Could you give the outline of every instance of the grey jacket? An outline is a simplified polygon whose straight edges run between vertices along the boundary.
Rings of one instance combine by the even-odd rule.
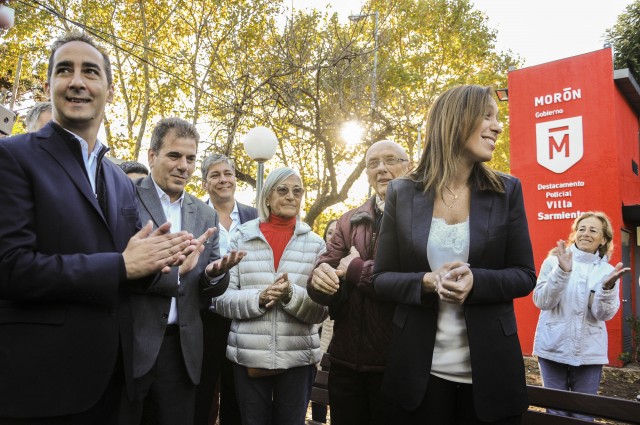
[[[248,367],[271,369],[285,369],[318,363],[321,357],[318,326],[328,315],[328,309],[312,301],[306,290],[307,280],[313,270],[317,257],[326,247],[321,237],[312,232],[307,224],[298,221],[293,235],[283,254],[277,271],[274,266],[273,252],[259,228],[259,220],[255,219],[239,226],[231,241],[230,249],[247,250],[247,256],[231,272],[229,288],[224,294],[214,299],[212,309],[223,316],[233,319],[227,345],[227,358],[236,363]],[[279,303],[268,309],[259,306],[259,293],[286,271],[292,284],[293,296],[287,304]]]
[[[209,263],[219,258],[218,237],[215,232],[201,254],[194,269],[180,277],[180,285],[178,285],[178,267],[173,267],[170,273],[164,275],[144,293],[137,293],[132,298],[134,345],[133,361],[135,378],[141,377],[148,372],[155,363],[164,337],[172,297],[176,297],[178,310],[178,320],[183,357],[191,382],[198,384],[200,379],[203,351],[202,323],[200,313],[201,297],[209,298],[225,291],[229,281],[229,273],[211,287],[204,274],[204,270]],[[218,226],[218,217],[214,210],[190,194],[185,193],[181,211],[182,229],[191,233],[197,238],[209,228]],[[167,221],[152,179],[148,176],[136,182],[137,196],[142,223],[152,220],[155,228]]]

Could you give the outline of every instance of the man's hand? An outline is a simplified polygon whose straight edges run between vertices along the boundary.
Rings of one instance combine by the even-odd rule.
[[[211,279],[224,274],[239,263],[246,256],[247,252],[243,250],[238,251],[236,250],[232,250],[221,258],[211,263],[206,267],[205,272],[206,276]]]
[[[165,223],[152,232],[153,225],[150,220],[141,230],[130,239],[122,255],[124,259],[127,276],[129,280],[137,279],[157,272],[168,273],[172,265],[180,265],[196,248],[191,242],[193,235],[183,231],[176,233],[170,233],[170,222]]]
[[[195,250],[187,256],[183,263],[179,266],[179,276],[185,274],[192,270],[196,265],[199,259],[201,253],[203,252],[207,242],[209,239],[218,228],[212,227],[214,228],[208,228],[199,238],[192,240],[192,245],[195,246]]]
[[[349,265],[354,258],[360,258],[360,255],[357,249],[353,246],[352,246],[348,255],[341,259],[339,264],[337,268],[338,271],[342,271],[345,276]]]
[[[338,290],[340,286],[340,277],[345,276],[345,271],[336,269],[325,263],[323,263],[314,269],[311,284],[313,288],[319,292],[329,295],[335,294]]]

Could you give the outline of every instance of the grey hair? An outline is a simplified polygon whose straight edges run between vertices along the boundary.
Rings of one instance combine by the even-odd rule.
[[[202,179],[205,180],[207,179],[207,174],[210,167],[214,165],[222,162],[226,162],[231,168],[235,172],[235,165],[233,161],[224,154],[212,154],[203,160],[201,165]]]
[[[265,181],[261,191],[258,197],[257,204],[258,214],[260,222],[267,222],[270,215],[270,211],[266,203],[271,191],[285,180],[291,176],[296,176],[302,180],[299,174],[291,168],[287,167],[281,167],[271,171]]]
[[[180,118],[174,117],[168,117],[160,120],[155,126],[152,132],[150,144],[150,149],[156,153],[161,150],[164,142],[164,137],[173,129],[176,137],[179,138],[187,138],[194,139],[197,147],[200,139],[199,133],[194,125]]]
[[[26,128],[27,126],[27,132],[32,132],[37,131],[36,126],[41,114],[47,111],[52,112],[52,107],[51,102],[38,102],[30,109],[25,118]]]

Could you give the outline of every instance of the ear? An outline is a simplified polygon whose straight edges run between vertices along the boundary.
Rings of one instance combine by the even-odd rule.
[[[113,99],[114,93],[113,85],[112,84],[109,88],[108,93],[107,100],[106,98],[107,103],[112,103]]]
[[[46,98],[49,101],[51,101],[50,91],[50,87],[49,82],[45,82],[44,86],[44,90]]]
[[[150,169],[152,169],[154,164],[154,162],[156,155],[155,151],[151,150],[153,149],[148,149],[148,162]]]

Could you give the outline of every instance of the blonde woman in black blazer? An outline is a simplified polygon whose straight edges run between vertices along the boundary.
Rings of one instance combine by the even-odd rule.
[[[519,424],[521,413],[528,407],[523,359],[517,333],[513,299],[530,294],[536,282],[532,250],[519,179],[495,172],[483,163],[491,160],[496,141],[503,128],[498,120],[498,109],[489,87],[462,86],[448,90],[435,101],[428,118],[426,146],[419,164],[409,177],[391,182],[387,196],[383,221],[375,263],[375,289],[380,296],[398,303],[393,321],[394,334],[382,389],[397,401],[397,424]]]

